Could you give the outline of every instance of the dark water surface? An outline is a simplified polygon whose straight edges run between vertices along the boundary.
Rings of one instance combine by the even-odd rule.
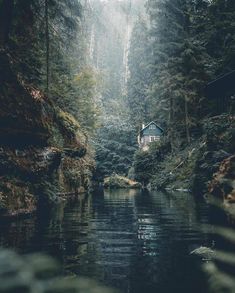
[[[75,202],[63,203],[54,207],[49,214],[45,211],[31,218],[18,220],[13,222],[0,221],[0,245],[4,247],[10,247],[24,253],[42,251],[58,258],[63,264],[65,273],[86,276],[99,280],[104,284],[119,288],[121,292],[141,293],[164,292],[195,292],[199,293],[206,292],[199,270],[193,259],[188,253],[199,246],[213,246],[213,241],[210,235],[199,230],[203,224],[210,224],[210,209],[204,201],[196,201],[192,195],[185,193],[178,193],[168,194],[157,192],[150,193],[132,190],[119,190],[117,191],[106,191],[87,196]],[[213,231],[214,226],[210,225],[209,229]]]

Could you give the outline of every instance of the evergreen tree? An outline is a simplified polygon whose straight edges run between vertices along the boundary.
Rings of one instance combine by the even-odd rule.
[[[129,65],[130,77],[128,81],[128,102],[132,119],[133,124],[137,130],[145,120],[146,118],[150,116],[150,107],[148,99],[148,90],[150,82],[151,74],[151,68],[150,70],[151,62],[151,57],[152,53],[150,49],[149,42],[148,28],[145,20],[142,16],[136,23],[132,32],[132,36],[130,48],[130,52],[128,60]]]

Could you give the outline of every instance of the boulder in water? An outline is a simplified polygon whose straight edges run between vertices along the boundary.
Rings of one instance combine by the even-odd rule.
[[[122,176],[115,174],[109,177],[106,177],[104,180],[104,188],[109,188],[113,189],[120,188],[140,188],[142,187],[141,183],[134,181]]]
[[[202,246],[198,248],[197,248],[190,253],[192,255],[198,256],[200,258],[205,261],[207,261],[212,260],[213,256],[215,253],[215,251],[208,247]]]

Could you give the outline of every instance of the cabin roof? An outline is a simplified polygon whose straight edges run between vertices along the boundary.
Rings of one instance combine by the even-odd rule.
[[[235,70],[232,71],[208,83],[205,90],[206,90],[206,95],[210,98],[219,98],[228,97],[235,93]]]
[[[143,131],[148,128],[151,124],[155,124],[157,128],[159,128],[163,133],[163,130],[158,124],[153,121],[152,121],[146,125],[143,129],[141,129],[139,133],[142,134]]]

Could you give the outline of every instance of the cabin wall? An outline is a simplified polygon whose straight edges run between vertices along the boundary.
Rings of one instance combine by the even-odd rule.
[[[156,141],[159,140],[160,140],[160,136],[158,135],[153,135],[149,136],[142,136],[139,144],[140,148],[142,148],[148,145],[152,142],[154,141],[151,141],[151,136],[152,136],[156,137]]]
[[[143,144],[145,145],[149,143],[150,141],[150,137],[148,136],[144,136],[142,137],[143,139]]]

